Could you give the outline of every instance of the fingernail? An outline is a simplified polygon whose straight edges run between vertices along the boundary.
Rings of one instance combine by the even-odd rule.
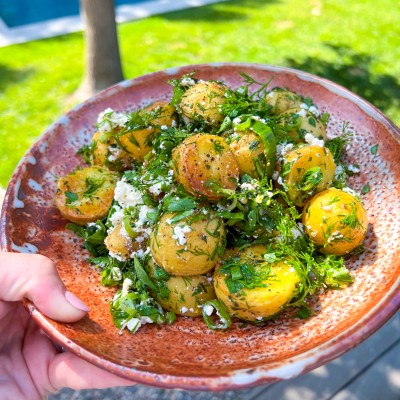
[[[68,302],[73,306],[78,309],[82,311],[89,312],[90,310],[88,306],[74,294],[72,292],[68,291],[66,291],[65,294],[65,296]]]

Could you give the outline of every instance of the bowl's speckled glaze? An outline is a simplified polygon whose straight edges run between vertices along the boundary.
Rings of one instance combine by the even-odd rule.
[[[120,375],[146,384],[174,388],[219,390],[249,386],[293,377],[328,362],[360,343],[386,322],[399,309],[400,233],[400,130],[374,107],[342,87],[320,78],[290,69],[251,64],[212,64],[169,69],[118,84],[70,111],[51,126],[29,150],[14,173],[6,194],[1,217],[1,247],[3,251],[38,252],[54,260],[68,289],[78,295],[92,310],[82,321],[72,324],[57,323],[44,317],[32,304],[27,303],[32,316],[48,335],[64,347],[96,365]],[[351,184],[358,192],[368,181],[372,191],[361,197],[367,210],[370,224],[366,241],[367,252],[346,262],[356,278],[354,284],[345,290],[328,292],[312,299],[311,303],[316,315],[305,321],[294,318],[287,313],[263,326],[240,326],[236,323],[227,333],[208,330],[201,319],[180,318],[171,326],[144,325],[135,336],[125,332],[121,336],[111,320],[108,304],[114,293],[113,289],[100,287],[99,273],[85,261],[88,255],[81,247],[81,240],[65,228],[66,222],[60,215],[54,204],[57,177],[66,174],[83,162],[75,152],[89,141],[94,132],[98,113],[108,107],[121,111],[133,110],[157,100],[168,99],[173,91],[167,80],[195,70],[197,78],[221,80],[234,87],[242,85],[241,71],[263,82],[273,78],[271,86],[283,86],[313,99],[320,109],[331,114],[328,134],[335,135],[340,131],[345,120],[355,135],[346,155],[349,161],[360,165],[361,174],[352,178]],[[378,155],[371,154],[370,147],[379,143]]]

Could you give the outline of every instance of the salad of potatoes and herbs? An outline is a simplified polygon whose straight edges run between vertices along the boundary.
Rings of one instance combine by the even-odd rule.
[[[346,165],[343,160],[344,147],[352,137],[345,124],[341,135],[329,138],[327,134],[328,112],[321,113],[311,99],[279,87],[269,89],[270,82],[260,83],[243,73],[243,85],[235,90],[222,82],[201,80],[190,74],[170,81],[174,91],[169,102],[157,102],[131,113],[123,113],[108,109],[99,114],[96,131],[90,144],[79,151],[90,166],[76,170],[58,180],[56,203],[62,215],[70,221],[67,227],[85,239],[84,246],[92,255],[89,261],[100,269],[102,285],[119,287],[110,305],[111,315],[116,326],[134,333],[145,323],[172,323],[176,316],[202,317],[210,329],[228,329],[233,318],[258,324],[276,317],[286,308],[297,309],[297,316],[304,319],[313,314],[307,299],[330,288],[339,289],[351,284],[353,278],[344,265],[344,257],[361,251],[368,223],[360,198],[346,183],[347,177],[360,171],[356,165]]]

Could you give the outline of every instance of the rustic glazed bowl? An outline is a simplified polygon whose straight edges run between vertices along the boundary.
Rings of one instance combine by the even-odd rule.
[[[67,288],[78,295],[92,309],[86,318],[76,323],[64,324],[47,319],[34,305],[27,303],[32,316],[48,335],[65,348],[94,364],[121,376],[146,384],[169,388],[204,389],[216,390],[238,388],[290,378],[326,363],[360,343],[386,322],[399,308],[400,235],[400,133],[398,128],[373,106],[342,87],[323,79],[295,70],[255,64],[211,64],[169,69],[118,84],[75,108],[52,125],[29,150],[14,173],[7,191],[1,217],[1,247],[3,251],[41,253],[53,259]],[[355,276],[355,283],[345,290],[328,292],[314,297],[310,303],[316,315],[306,320],[295,319],[287,313],[263,326],[233,324],[229,332],[210,331],[201,319],[180,318],[171,326],[146,325],[133,335],[125,331],[121,336],[111,320],[108,306],[115,290],[100,286],[98,272],[85,261],[89,254],[81,247],[82,241],[65,228],[66,222],[60,215],[55,205],[56,178],[69,172],[83,162],[76,152],[82,145],[88,144],[94,132],[97,115],[108,106],[118,111],[134,110],[157,100],[168,100],[173,88],[166,81],[194,71],[199,78],[221,80],[234,87],[242,85],[241,71],[262,82],[272,79],[271,86],[284,86],[303,95],[311,97],[321,110],[331,113],[331,121],[328,127],[329,134],[334,135],[341,131],[344,121],[355,135],[346,155],[348,161],[360,165],[361,174],[353,177],[350,183],[358,192],[368,182],[372,190],[361,198],[367,210],[370,224],[365,244],[368,251],[345,262]],[[378,153],[374,156],[369,149],[379,143]]]

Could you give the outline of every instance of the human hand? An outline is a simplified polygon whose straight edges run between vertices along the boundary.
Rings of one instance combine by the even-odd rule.
[[[116,386],[133,386],[134,382],[118,377],[95,366],[68,352],[59,353],[52,341],[45,335],[31,317],[20,301],[24,298],[30,299],[42,313],[52,319],[65,322],[73,322],[82,318],[89,310],[85,304],[65,288],[52,261],[45,257],[40,255],[9,253],[0,253],[0,391],[2,399],[39,399],[64,387],[75,389],[102,388]]]

